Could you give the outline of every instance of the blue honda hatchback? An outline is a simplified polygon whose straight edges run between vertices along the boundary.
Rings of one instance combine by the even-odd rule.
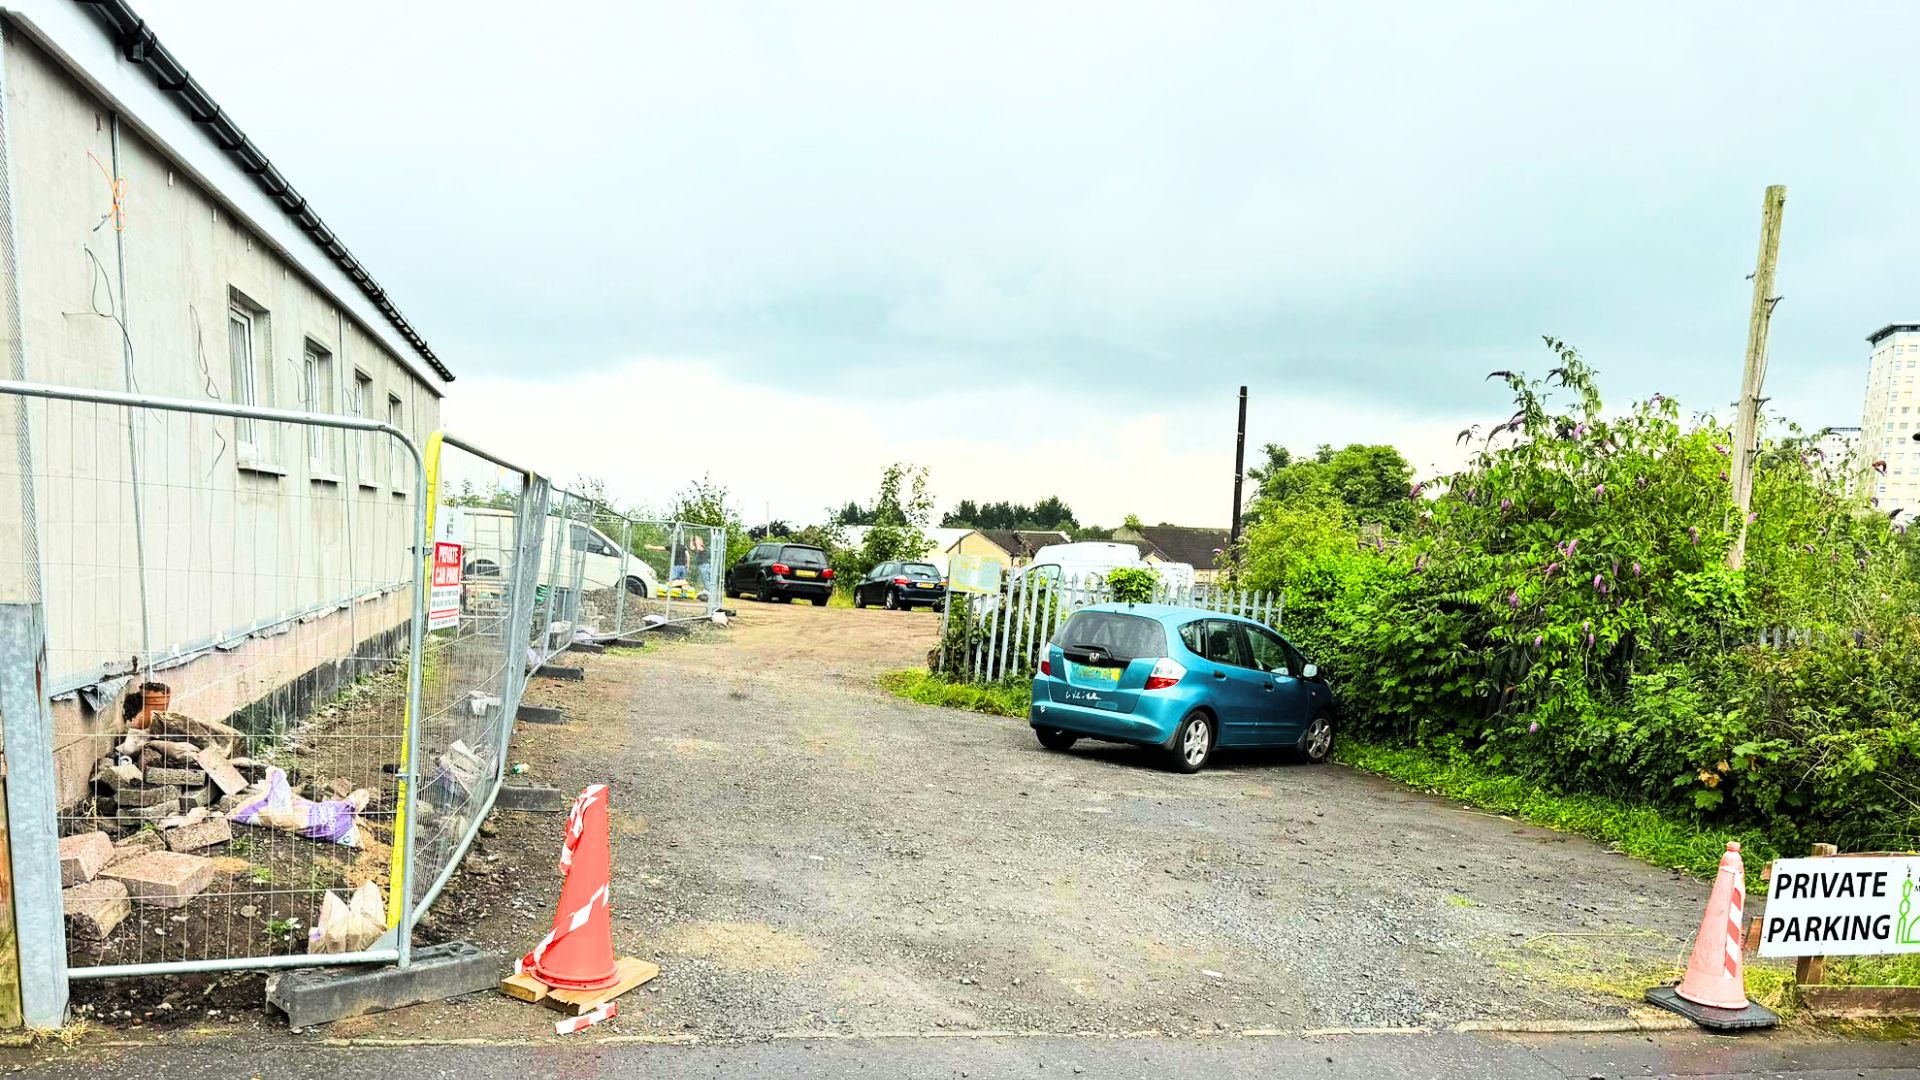
[[[1051,750],[1068,750],[1083,737],[1159,748],[1176,771],[1195,772],[1204,767],[1216,748],[1286,747],[1310,762],[1324,762],[1331,753],[1335,704],[1328,683],[1294,646],[1268,627],[1238,616],[1182,606],[1109,603],[1073,612],[1045,647],[1033,686],[1029,717],[1040,742]]]

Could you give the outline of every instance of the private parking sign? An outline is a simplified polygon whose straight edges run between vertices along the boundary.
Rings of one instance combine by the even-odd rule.
[[[1836,857],[1778,860],[1769,885],[1759,954],[1763,956],[1806,956],[1920,953],[1920,856]]]

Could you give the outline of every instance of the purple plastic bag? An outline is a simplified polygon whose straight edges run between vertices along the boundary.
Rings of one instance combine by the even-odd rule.
[[[273,766],[268,771],[264,792],[256,798],[242,804],[229,817],[238,824],[278,828],[309,838],[350,846],[358,846],[357,808],[345,800],[312,801],[292,794],[285,771]]]

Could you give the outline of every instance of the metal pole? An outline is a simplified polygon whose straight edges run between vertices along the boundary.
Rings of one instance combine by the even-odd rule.
[[[1239,388],[1238,403],[1238,415],[1233,490],[1233,502],[1229,546],[1240,537],[1242,516],[1242,493],[1244,474],[1244,458],[1248,388],[1244,384]]]
[[[24,1023],[32,1029],[57,1029],[65,1023],[68,1000],[68,977],[58,841],[58,803],[51,715],[42,689],[46,675],[45,632],[38,603],[0,603],[0,703],[7,773],[5,785],[14,895],[11,899],[18,946],[21,1006]]]
[[[1783,184],[1768,186],[1763,201],[1763,221],[1751,303],[1748,338],[1734,439],[1733,482],[1737,518],[1735,542],[1727,557],[1728,567],[1739,570],[1744,564],[1748,515],[1758,451],[1757,438],[1758,415],[1767,360],[1766,348],[1772,310],[1778,299],[1773,290],[1785,196]]]
[[[609,513],[618,518],[622,523],[621,535],[619,543],[621,554],[618,590],[616,600],[616,619],[612,634],[616,641],[621,637],[624,627],[624,616],[627,600],[630,590],[630,564],[631,556],[628,550],[631,544],[631,524],[625,515],[609,509]]]

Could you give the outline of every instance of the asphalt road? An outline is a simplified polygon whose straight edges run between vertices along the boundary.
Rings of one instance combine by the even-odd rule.
[[[180,1045],[80,1049],[47,1053],[0,1051],[0,1067],[42,1080],[223,1080],[236,1077],[332,1080],[352,1076],[388,1076],[419,1080],[633,1077],[668,1080],[751,1077],[757,1080],[838,1080],[851,1077],[998,1080],[1086,1077],[1104,1080],[1219,1080],[1236,1077],[1377,1080],[1382,1077],[1445,1077],[1472,1080],[1579,1080],[1650,1077],[1856,1078],[1920,1080],[1920,1048],[1907,1043],[1795,1043],[1775,1038],[1716,1039],[1698,1035],[1521,1038],[1453,1033],[1309,1038],[1193,1039],[956,1038],[865,1040],[780,1040],[739,1044],[672,1046],[583,1041],[549,1045],[400,1047]]]

